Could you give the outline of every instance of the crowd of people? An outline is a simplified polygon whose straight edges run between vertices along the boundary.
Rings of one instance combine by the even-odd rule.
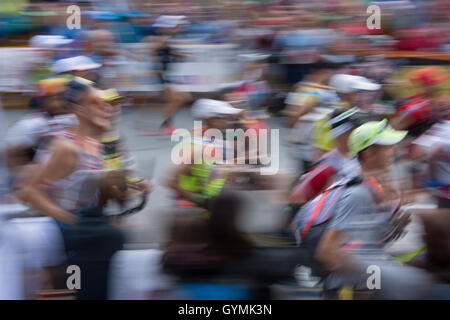
[[[196,5],[196,1],[183,2],[183,6],[173,2],[120,1],[117,6],[81,3],[83,28],[66,30],[59,14],[46,14],[34,3],[29,4],[27,12],[43,19],[43,25],[26,35],[29,46],[38,50],[39,58],[28,71],[30,95],[27,115],[13,123],[6,123],[7,111],[0,109],[0,211],[0,299],[74,298],[79,299],[276,299],[282,296],[279,286],[287,283],[312,297],[331,299],[450,299],[450,118],[448,51],[448,22],[445,1],[431,1],[427,7],[406,0],[386,8],[386,17],[380,30],[366,35],[365,7],[352,1],[280,1],[256,3],[214,2]],[[139,81],[158,85],[158,93],[145,99],[146,108],[161,105],[162,122],[155,128],[139,128],[138,133],[144,136],[169,136],[177,131],[174,122],[181,108],[189,107],[192,118],[203,125],[186,127],[193,133],[183,149],[182,162],[173,162],[163,181],[150,180],[127,146],[121,128],[121,109],[134,109],[139,99],[132,91],[119,88],[116,69],[131,60],[152,65],[151,76]],[[205,44],[233,43],[232,60],[241,63],[236,76],[208,92],[191,92],[173,76],[173,66],[196,58],[179,48],[183,41]],[[158,249],[130,250],[122,223],[124,216],[144,213],[145,206],[152,206],[152,190],[167,187],[172,193],[167,241],[158,243]],[[268,232],[247,232],[240,226],[247,212],[246,199],[259,190],[277,198],[283,209],[277,214],[282,223]],[[280,157],[291,157],[296,168],[265,176],[260,169],[268,166],[262,146],[254,142],[272,129],[282,129]],[[66,269],[77,265],[81,277],[68,286]],[[414,58],[398,59],[398,50],[416,50]],[[119,46],[125,42],[142,44],[143,51],[135,51]],[[244,140],[225,134],[229,129],[245,131]],[[204,134],[212,129],[222,134],[222,140]],[[0,33],[0,41],[10,41],[11,34]],[[57,3],[50,8],[57,11],[64,7]],[[434,58],[430,51],[445,57]]]

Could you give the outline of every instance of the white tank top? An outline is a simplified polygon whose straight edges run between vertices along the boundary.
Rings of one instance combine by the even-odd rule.
[[[73,213],[87,206],[96,204],[98,192],[98,182],[105,166],[101,149],[101,143],[93,140],[89,142],[94,144],[95,152],[89,152],[85,150],[82,140],[75,134],[68,132],[64,132],[60,135],[64,138],[72,140],[78,145],[77,160],[77,164],[75,170],[70,174],[62,179],[55,181],[46,180],[47,191],[51,199],[62,208],[67,211]],[[51,154],[51,149],[45,156],[41,157],[42,160],[48,159]]]

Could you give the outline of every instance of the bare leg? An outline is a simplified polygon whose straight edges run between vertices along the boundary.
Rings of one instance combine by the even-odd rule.
[[[165,118],[161,126],[162,127],[170,126],[172,121],[173,117],[181,107],[191,99],[191,97],[189,93],[176,90],[171,84],[166,84],[164,93],[166,102],[163,107]]]

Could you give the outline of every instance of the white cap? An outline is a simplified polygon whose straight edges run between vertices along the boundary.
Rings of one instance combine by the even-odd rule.
[[[44,48],[48,49],[57,47],[58,46],[65,45],[70,43],[74,41],[71,39],[67,39],[66,37],[57,35],[38,35],[33,37],[32,37],[29,42],[31,46],[39,48]]]
[[[186,24],[187,23],[186,18],[186,16],[178,15],[162,15],[157,18],[156,19],[154,24],[153,25],[154,27],[163,28],[170,28],[175,27],[182,24]]]
[[[381,85],[373,82],[366,78],[365,77],[345,74],[339,74],[332,76],[329,82],[330,86],[335,88],[337,92],[342,93],[350,93],[355,92],[360,90],[369,91],[375,91],[380,89]]]
[[[196,118],[202,119],[206,119],[211,118],[217,116],[230,115],[234,115],[242,112],[242,110],[234,107],[230,104],[226,102],[218,100],[208,99],[199,99],[193,104],[192,109],[192,115]]]
[[[57,60],[52,67],[52,71],[58,74],[71,71],[81,71],[95,69],[101,67],[101,64],[95,62],[88,57],[84,56],[77,56],[69,58]]]

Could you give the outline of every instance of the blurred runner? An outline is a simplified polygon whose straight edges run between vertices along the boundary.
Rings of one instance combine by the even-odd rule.
[[[104,161],[107,169],[112,170],[117,170],[126,169],[127,173],[127,182],[137,190],[145,194],[149,193],[152,187],[149,181],[140,177],[137,173],[137,165],[134,157],[129,151],[123,138],[119,130],[120,117],[122,105],[125,98],[118,93],[116,89],[107,89],[100,92],[102,99],[114,108],[114,116],[112,121],[112,125],[110,130],[103,134],[100,140],[103,146]]]
[[[360,165],[355,155],[351,154],[348,145],[348,139],[351,133],[359,124],[360,120],[358,116],[359,113],[357,108],[352,108],[346,111],[338,110],[332,113],[331,120],[328,122],[331,127],[330,134],[335,141],[336,148],[326,153],[315,163],[313,168],[302,178],[300,183],[295,187],[289,199],[291,204],[301,205],[310,200],[332,183],[341,179],[354,177],[360,175]]]
[[[39,112],[33,113],[20,120],[9,129],[6,139],[6,151],[8,168],[13,174],[11,178],[14,179],[24,165],[29,164],[35,157],[37,152],[46,148],[54,137],[67,128],[77,124],[77,119],[66,106],[64,96],[68,80],[63,78],[52,78],[39,81],[36,85],[35,104]]]
[[[438,85],[450,78],[445,69],[437,66],[432,66],[414,71],[410,75],[410,81],[422,86],[424,91],[418,94],[402,99],[396,115],[391,121],[394,128],[401,130],[408,130],[410,136],[416,137],[423,133],[439,120],[444,119],[449,115],[449,106],[448,91],[442,93],[442,89]]]
[[[285,102],[287,106],[285,113],[289,119],[289,126],[292,127],[297,123],[298,119],[310,112],[316,107],[331,101],[337,101],[333,88],[327,85],[332,75],[332,71],[330,67],[323,63],[316,63],[313,67],[309,74],[300,83],[296,85],[294,91],[288,95]]]
[[[375,83],[364,77],[344,74],[335,74],[330,79],[329,85],[336,90],[338,99],[329,102],[329,107],[339,110],[344,110],[352,108],[358,108],[360,117],[368,111],[363,108],[366,106],[365,96],[369,93],[374,93],[382,87],[379,84]],[[321,118],[315,122],[312,135],[312,140],[311,144],[316,148],[316,157],[320,157],[325,152],[332,150],[335,144],[334,139],[330,134],[331,127],[329,121],[331,113],[326,116]]]
[[[292,128],[289,139],[292,144],[292,150],[295,157],[299,159],[299,171],[303,172],[309,169],[311,164],[317,159],[316,154],[316,150],[312,143],[315,122],[326,118],[326,114],[332,112],[332,109],[327,108],[332,101],[337,101],[338,99],[333,88],[327,85],[332,75],[332,69],[327,64],[321,63],[317,63],[307,77],[296,86],[295,91],[288,95],[285,102],[287,106],[285,112],[288,118],[288,126]]]
[[[226,146],[224,141],[211,141],[209,137],[202,136],[209,128],[218,130],[222,132],[229,126],[229,122],[243,110],[234,108],[228,103],[216,100],[208,99],[200,99],[193,104],[192,111],[194,117],[203,121],[203,126],[200,131],[201,135],[192,137],[191,146],[191,154],[184,157],[188,162],[178,165],[169,177],[168,186],[176,192],[176,205],[180,207],[199,207],[205,209],[201,212],[206,213],[211,206],[211,202],[221,191],[225,183],[225,177],[224,172],[215,166],[215,159],[223,158],[226,154]],[[214,157],[214,160],[208,162],[205,156],[206,152]],[[194,162],[197,157],[201,159],[199,164]],[[194,129],[194,134],[198,131]]]
[[[105,192],[113,194],[120,199],[124,199],[124,174],[116,171],[106,172],[102,170],[105,165],[99,139],[103,133],[111,128],[114,111],[112,106],[103,101],[99,91],[92,86],[92,82],[81,78],[74,78],[68,85],[66,96],[70,109],[76,116],[78,120],[78,125],[69,131],[64,131],[59,137],[55,138],[45,154],[40,158],[41,164],[31,176],[31,180],[26,182],[18,192],[19,197],[34,209],[57,220],[63,231],[75,222],[76,217],[75,213],[85,207],[105,200],[99,199],[99,188],[104,188]]]
[[[381,287],[371,292],[373,297],[385,299],[414,299],[427,296],[432,289],[433,282],[431,276],[422,271],[390,261],[383,249],[386,243],[402,234],[404,226],[408,221],[408,216],[397,214],[400,203],[397,192],[390,187],[388,175],[391,170],[393,155],[393,145],[402,140],[406,135],[406,131],[395,131],[387,126],[387,119],[380,122],[367,122],[353,131],[349,139],[350,150],[357,155],[361,165],[362,172],[361,179],[350,183],[338,198],[331,215],[325,224],[325,229],[315,252],[316,259],[325,265],[329,272],[325,279],[324,287],[328,298],[336,298],[338,290],[346,286],[350,286],[355,289],[367,290],[368,276],[366,272],[369,266],[374,265],[380,269],[380,278]],[[325,192],[318,204],[318,208],[313,212],[323,212]],[[320,222],[323,218],[313,214],[306,227],[311,225],[311,218],[318,222],[316,228],[321,226]],[[306,232],[312,232],[313,228]]]
[[[170,64],[180,59],[186,58],[187,55],[177,52],[170,46],[170,41],[179,31],[179,26],[185,23],[185,16],[163,16],[157,18],[154,25],[157,31],[157,36],[154,40],[152,49],[154,55],[157,59],[157,69],[156,71],[160,81],[164,88],[164,93],[165,103],[163,109],[164,115],[164,119],[158,130],[141,130],[141,134],[171,134],[175,129],[172,122],[173,118],[177,112],[183,105],[191,100],[191,95],[187,92],[182,92],[177,89],[175,84],[173,84],[169,76],[169,71]]]

